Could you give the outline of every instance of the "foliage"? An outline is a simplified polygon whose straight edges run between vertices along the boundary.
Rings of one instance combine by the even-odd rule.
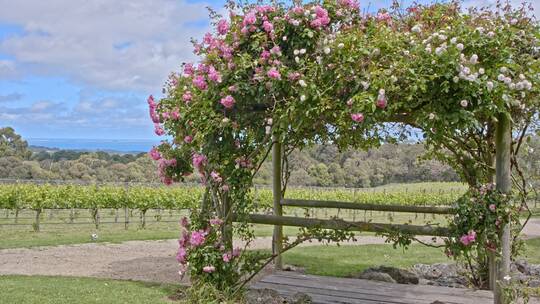
[[[394,142],[407,137],[411,127],[421,131],[432,155],[454,167],[471,187],[491,179],[493,149],[489,140],[498,117],[511,117],[515,126],[525,126],[538,110],[539,61],[538,56],[538,24],[527,16],[525,9],[502,8],[500,12],[476,9],[464,14],[457,2],[411,7],[405,12],[396,5],[392,11],[381,11],[376,15],[361,15],[357,2],[348,0],[287,6],[283,5],[229,5],[229,20],[213,14],[216,33],[207,33],[202,42],[194,42],[195,53],[201,57],[199,65],[185,64],[182,72],[171,76],[165,88],[166,96],[157,103],[151,95],[148,99],[150,114],[157,135],[169,135],[172,139],[153,149],[150,154],[159,164],[159,172],[163,183],[170,184],[198,171],[208,193],[202,201],[201,209],[204,216],[197,225],[206,225],[209,218],[217,217],[227,222],[234,213],[241,216],[253,210],[251,188],[254,176],[267,156],[268,149],[276,140],[284,145],[285,184],[290,175],[287,159],[291,152],[314,143],[334,143],[340,148],[371,148],[385,142]],[[324,167],[316,166],[311,172],[324,176]],[[250,238],[248,230],[240,230],[240,237]],[[224,245],[229,236],[223,233]]]
[[[0,157],[9,157],[7,156],[15,157],[19,157],[23,159],[28,159],[32,153],[28,150],[28,146],[27,142],[23,140],[21,136],[17,134],[13,128],[9,127],[0,128]]]
[[[497,257],[501,256],[500,236],[502,227],[510,222],[513,229],[514,240],[512,248],[513,252],[512,256],[517,256],[523,244],[517,237],[521,227],[519,214],[523,206],[509,195],[497,191],[494,184],[488,184],[475,189],[471,189],[468,193],[458,200],[455,209],[456,213],[450,223],[451,234],[456,236],[446,239],[446,255],[465,262],[466,266],[470,268],[473,282],[476,286],[481,286],[486,283],[481,281],[483,276],[477,274],[487,273],[488,269],[483,268],[486,264],[481,261],[488,261],[488,257],[491,252]]]

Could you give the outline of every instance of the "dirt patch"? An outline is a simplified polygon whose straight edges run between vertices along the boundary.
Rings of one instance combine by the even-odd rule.
[[[181,282],[177,271],[178,267],[175,258],[177,247],[177,240],[164,240],[162,241],[131,241],[118,244],[88,244],[47,247],[12,249],[0,250],[0,275],[13,274],[34,275],[80,276],[134,280],[154,282],[173,283]],[[540,219],[533,219],[527,226],[523,233],[529,238],[540,237]],[[351,245],[384,244],[384,238],[372,236],[359,236],[357,242],[351,242],[345,243]],[[257,238],[249,248],[256,249],[271,249],[271,238]],[[303,244],[302,246],[316,246],[321,244],[317,241]],[[430,242],[432,237],[420,237],[421,241]],[[240,242],[235,246],[243,246]]]

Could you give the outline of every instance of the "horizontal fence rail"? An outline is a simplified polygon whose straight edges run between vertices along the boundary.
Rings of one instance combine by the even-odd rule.
[[[339,219],[326,219],[304,218],[284,216],[256,214],[248,214],[247,221],[254,224],[260,224],[286,226],[297,227],[315,228],[339,230],[358,231],[381,233],[392,232],[398,231],[415,235],[434,236],[449,236],[449,232],[448,228],[429,225],[420,226],[404,224],[388,224],[364,222],[352,222]],[[232,221],[240,221],[243,219],[235,215]]]
[[[334,208],[343,209],[360,210],[377,211],[400,212],[420,213],[441,214],[454,214],[455,212],[451,207],[441,206],[418,206],[396,205],[390,205],[370,204],[346,202],[334,201],[307,200],[289,199],[284,199],[280,202],[282,206],[289,206],[311,208]]]

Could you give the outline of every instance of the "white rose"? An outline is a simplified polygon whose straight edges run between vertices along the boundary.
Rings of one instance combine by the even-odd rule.
[[[343,43],[339,43],[338,46],[338,48],[343,48],[344,46],[344,44]]]
[[[306,96],[305,95],[301,95],[300,98],[301,101],[305,101],[306,100]]]
[[[298,81],[300,82],[298,82],[301,87],[307,87],[307,83],[302,79],[300,80]]]
[[[460,51],[462,51],[464,49],[464,45],[460,43],[456,45],[456,48]]]
[[[324,49],[324,53],[327,54],[329,54],[331,51],[329,47],[325,47]]]
[[[461,106],[465,108],[466,107],[468,106],[468,101],[464,99],[464,101],[463,99],[460,103]]]

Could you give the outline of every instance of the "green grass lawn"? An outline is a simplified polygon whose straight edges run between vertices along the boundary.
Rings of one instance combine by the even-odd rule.
[[[46,304],[79,303],[83,304],[92,303],[172,303],[167,297],[176,293],[178,286],[143,283],[139,282],[86,278],[35,276],[13,276],[0,276],[0,303],[33,303]],[[385,265],[406,268],[418,263],[424,263],[451,262],[443,253],[441,249],[431,248],[416,244],[405,251],[399,248],[394,250],[391,245],[335,246],[324,246],[296,248],[285,254],[284,263],[303,267],[308,274],[344,277],[352,275],[372,266]],[[527,249],[524,255],[530,263],[540,263],[540,239],[527,240]]]
[[[446,257],[442,249],[429,247],[419,244],[412,244],[407,251],[400,248],[394,249],[391,245],[385,244],[380,245],[369,245],[357,246],[353,245],[333,246],[322,246],[295,248],[284,254],[284,263],[305,268],[306,272],[310,274],[329,276],[346,277],[364,270],[369,267],[382,265],[391,266],[402,268],[407,268],[419,263],[428,264],[447,262],[453,262]],[[530,262],[528,263],[540,264],[540,238],[526,241],[526,249],[522,256]]]
[[[0,276],[0,302],[4,303],[17,304],[21,303],[28,304],[64,304],[80,303],[84,304],[97,303],[127,303],[131,304],[164,303],[172,303],[167,297],[173,295],[177,286],[153,284],[138,282],[85,278],[34,276]]]

